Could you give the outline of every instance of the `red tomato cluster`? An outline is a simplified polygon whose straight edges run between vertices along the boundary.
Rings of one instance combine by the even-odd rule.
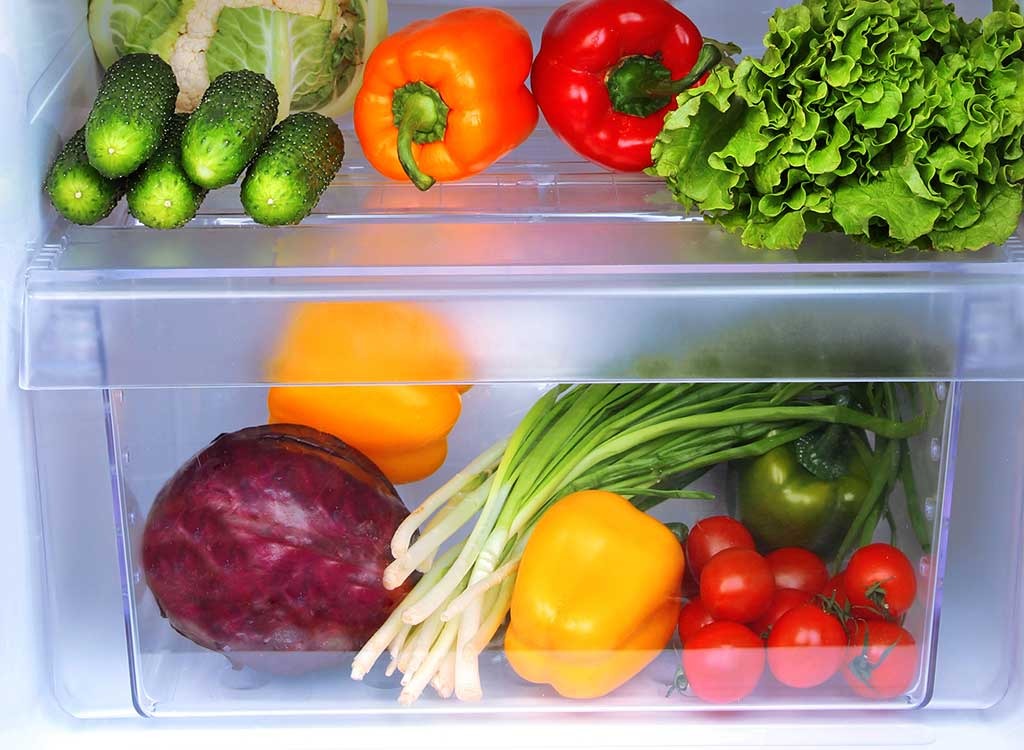
[[[792,688],[813,688],[841,673],[853,691],[866,698],[883,699],[896,697],[908,689],[916,672],[918,655],[914,639],[899,623],[916,597],[916,579],[912,564],[900,550],[888,544],[872,544],[855,552],[845,570],[830,578],[825,563],[812,552],[799,548],[782,548],[762,557],[756,550],[752,536],[741,523],[724,515],[703,519],[691,530],[685,546],[689,573],[693,578],[687,589],[694,594],[681,610],[678,632],[683,646],[682,667],[692,693],[709,702],[729,703],[741,700],[755,689],[766,667],[777,681]]]

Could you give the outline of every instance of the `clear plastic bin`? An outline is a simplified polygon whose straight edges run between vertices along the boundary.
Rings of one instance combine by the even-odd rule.
[[[146,516],[160,487],[180,465],[218,434],[266,421],[264,389],[112,390],[110,402],[111,456],[119,537],[123,538],[121,565],[127,587],[126,628],[129,635],[134,696],[139,710],[148,715],[313,714],[360,714],[393,711],[434,712],[560,712],[791,709],[915,708],[926,704],[930,699],[935,636],[940,616],[941,583],[956,444],[958,390],[943,383],[934,386],[944,399],[928,430],[911,441],[915,472],[933,522],[932,555],[924,556],[911,530],[903,497],[898,491],[890,499],[897,526],[879,525],[875,539],[896,542],[919,567],[919,595],[904,624],[919,645],[920,660],[912,688],[893,700],[873,701],[857,697],[838,674],[825,685],[808,691],[782,687],[766,672],[754,694],[733,706],[714,706],[691,696],[667,695],[679,663],[678,640],[635,678],[605,698],[580,702],[560,698],[551,688],[527,683],[510,670],[503,653],[501,631],[480,659],[484,698],[479,704],[440,700],[430,689],[410,709],[398,706],[399,675],[384,677],[385,657],[361,683],[349,680],[352,654],[275,653],[272,671],[251,667],[253,655],[225,655],[205,650],[175,632],[160,613],[141,570],[140,547]],[[450,455],[444,466],[428,480],[399,488],[403,499],[411,508],[495,440],[510,432],[544,388],[536,385],[477,386],[466,395],[464,413],[451,437]],[[654,514],[662,520],[695,523],[699,518],[723,513],[732,494],[722,466],[695,486],[716,493],[717,501],[676,501],[663,504]],[[283,676],[279,673],[305,669],[311,664],[328,664],[327,668],[304,674]]]

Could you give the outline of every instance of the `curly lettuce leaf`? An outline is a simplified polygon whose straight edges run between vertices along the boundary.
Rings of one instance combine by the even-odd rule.
[[[662,176],[680,203],[697,208],[756,248],[797,248],[807,232],[837,229],[880,246],[971,250],[1003,241],[1017,228],[1024,164],[1024,21],[1016,3],[998,0],[989,16],[968,24],[940,0],[805,0],[799,5],[778,10],[769,21],[763,57],[743,59],[734,71],[716,70],[705,86],[682,93],[654,148],[652,173]]]
[[[706,95],[683,103],[666,118],[665,132],[673,134],[671,138],[659,139],[655,146],[655,172],[666,179],[677,195],[686,199],[682,201],[689,209],[696,205],[707,211],[736,208],[732,193],[740,180],[746,178],[743,172],[723,169],[712,164],[712,156],[732,141],[743,147],[746,139],[735,136],[743,127],[747,107],[732,105],[732,93],[735,89],[729,69],[722,66],[710,76],[704,88]],[[715,164],[724,164],[721,158]]]

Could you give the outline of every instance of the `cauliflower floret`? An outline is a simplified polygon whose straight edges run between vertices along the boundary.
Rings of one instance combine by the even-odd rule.
[[[320,16],[324,6],[325,0],[273,0],[273,3],[278,9],[299,15]]]
[[[175,73],[180,88],[176,105],[179,112],[190,112],[195,109],[210,83],[205,56],[211,40],[217,29],[217,21],[222,10],[227,7],[236,8],[260,7],[269,10],[278,10],[306,16],[320,16],[325,4],[336,0],[197,0],[187,15],[184,30],[178,39],[171,54],[170,64]]]
[[[179,89],[176,105],[177,112],[190,112],[195,109],[210,83],[205,60],[205,54],[209,41],[208,37],[182,35],[178,40],[172,52],[170,63],[176,77]]]

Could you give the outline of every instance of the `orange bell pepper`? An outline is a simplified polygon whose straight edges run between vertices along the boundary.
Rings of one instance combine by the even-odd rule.
[[[364,453],[396,484],[418,481],[435,472],[447,457],[447,437],[460,415],[462,385],[419,385],[424,382],[458,382],[466,378],[468,369],[452,333],[444,323],[426,309],[410,303],[375,302],[309,303],[300,307],[287,328],[270,367],[270,377],[276,383],[410,383],[406,385],[283,386],[270,388],[268,399],[270,422],[303,424],[334,435]]]
[[[511,615],[503,646],[510,664],[519,675],[530,682],[549,684],[562,696],[581,699],[604,696],[634,677],[663,650],[676,628],[680,609],[680,589],[685,566],[682,545],[666,526],[637,509],[621,496],[602,491],[585,491],[562,498],[543,515],[528,540],[518,571],[511,602]]]
[[[420,190],[427,190],[437,181],[453,181],[478,173],[524,141],[537,126],[538,108],[525,83],[532,66],[533,46],[527,31],[507,13],[493,8],[465,8],[446,13],[430,21],[416,21],[379,44],[366,63],[364,81],[355,101],[354,118],[356,133],[369,162],[384,175],[399,180],[409,177]]]

